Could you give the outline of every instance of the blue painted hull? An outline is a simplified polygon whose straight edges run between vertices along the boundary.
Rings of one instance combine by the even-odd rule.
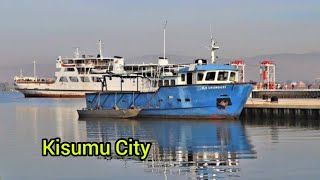
[[[129,93],[125,92],[113,93],[104,93],[100,94],[100,101],[98,93],[90,93],[86,95],[87,108],[91,108],[95,109],[99,106],[105,109],[112,109],[115,105],[121,108],[129,108],[133,105],[138,108],[142,108],[138,116],[143,117],[157,116],[178,118],[238,118],[246,102],[253,87],[251,84],[209,84],[207,85],[191,85],[169,86],[161,87],[157,92],[139,93]],[[219,99],[228,99],[229,103],[225,107],[218,105]]]

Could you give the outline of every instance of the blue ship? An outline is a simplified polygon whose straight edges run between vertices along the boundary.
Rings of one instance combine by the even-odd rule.
[[[238,82],[238,71],[234,66],[217,64],[206,64],[204,60],[196,60],[195,64],[192,64],[188,67],[181,68],[174,80],[174,84],[168,85],[168,81],[165,77],[162,79],[160,78],[154,82],[161,85],[157,90],[150,92],[144,92],[140,91],[134,92],[104,92],[90,93],[86,94],[86,109],[115,109],[113,110],[124,109],[137,108],[141,109],[137,117],[154,117],[177,118],[206,118],[215,119],[230,118],[237,119],[239,116],[253,88],[253,84]]]

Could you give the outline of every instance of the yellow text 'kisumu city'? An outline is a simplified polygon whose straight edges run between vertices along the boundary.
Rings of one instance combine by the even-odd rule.
[[[42,139],[42,155],[45,156],[51,155],[50,156],[112,156],[111,146],[112,146],[110,142],[61,142],[61,138],[54,138],[49,140],[47,139]],[[118,139],[114,144],[114,152],[119,156],[136,156],[140,158],[140,160],[145,160],[148,156],[152,143],[150,142],[141,142],[132,138],[126,139]]]

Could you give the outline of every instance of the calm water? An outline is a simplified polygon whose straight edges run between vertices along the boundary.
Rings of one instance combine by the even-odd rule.
[[[124,120],[101,120],[93,119],[79,120],[75,110],[84,106],[84,101],[80,99],[25,99],[20,93],[0,93],[0,180],[15,179],[132,179],[276,179],[320,179],[320,138],[319,121],[312,119],[247,119],[239,121],[179,120],[146,119]],[[132,137],[139,140],[153,142],[152,148],[147,160],[142,162],[133,157],[126,157],[122,158],[114,155],[109,158],[87,157],[41,157],[41,138],[61,137],[62,141],[104,141],[113,142],[119,138],[125,138]]]

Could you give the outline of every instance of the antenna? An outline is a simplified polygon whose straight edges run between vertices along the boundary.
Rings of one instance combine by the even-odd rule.
[[[20,69],[20,78],[24,77],[23,76],[22,69]]]
[[[165,49],[166,41],[165,42],[166,38],[166,31],[167,19],[165,22],[163,31],[164,35],[164,59],[166,59],[165,53]]]
[[[210,25],[210,36],[211,42],[213,39],[212,30],[211,23]]]
[[[102,40],[99,40],[98,46],[99,48],[100,59],[102,60],[103,58],[102,52],[103,46]]]
[[[77,50],[74,52],[75,58],[79,58],[80,56],[79,48],[80,49],[79,47],[73,47]]]
[[[214,64],[215,62],[215,57],[216,59],[215,55],[215,51],[219,49],[218,45],[217,47],[216,44],[216,43],[213,38],[211,26],[210,24],[210,33],[211,47],[210,49],[211,53],[211,63]]]
[[[36,61],[34,59],[33,63],[34,67],[34,77],[36,77]]]

